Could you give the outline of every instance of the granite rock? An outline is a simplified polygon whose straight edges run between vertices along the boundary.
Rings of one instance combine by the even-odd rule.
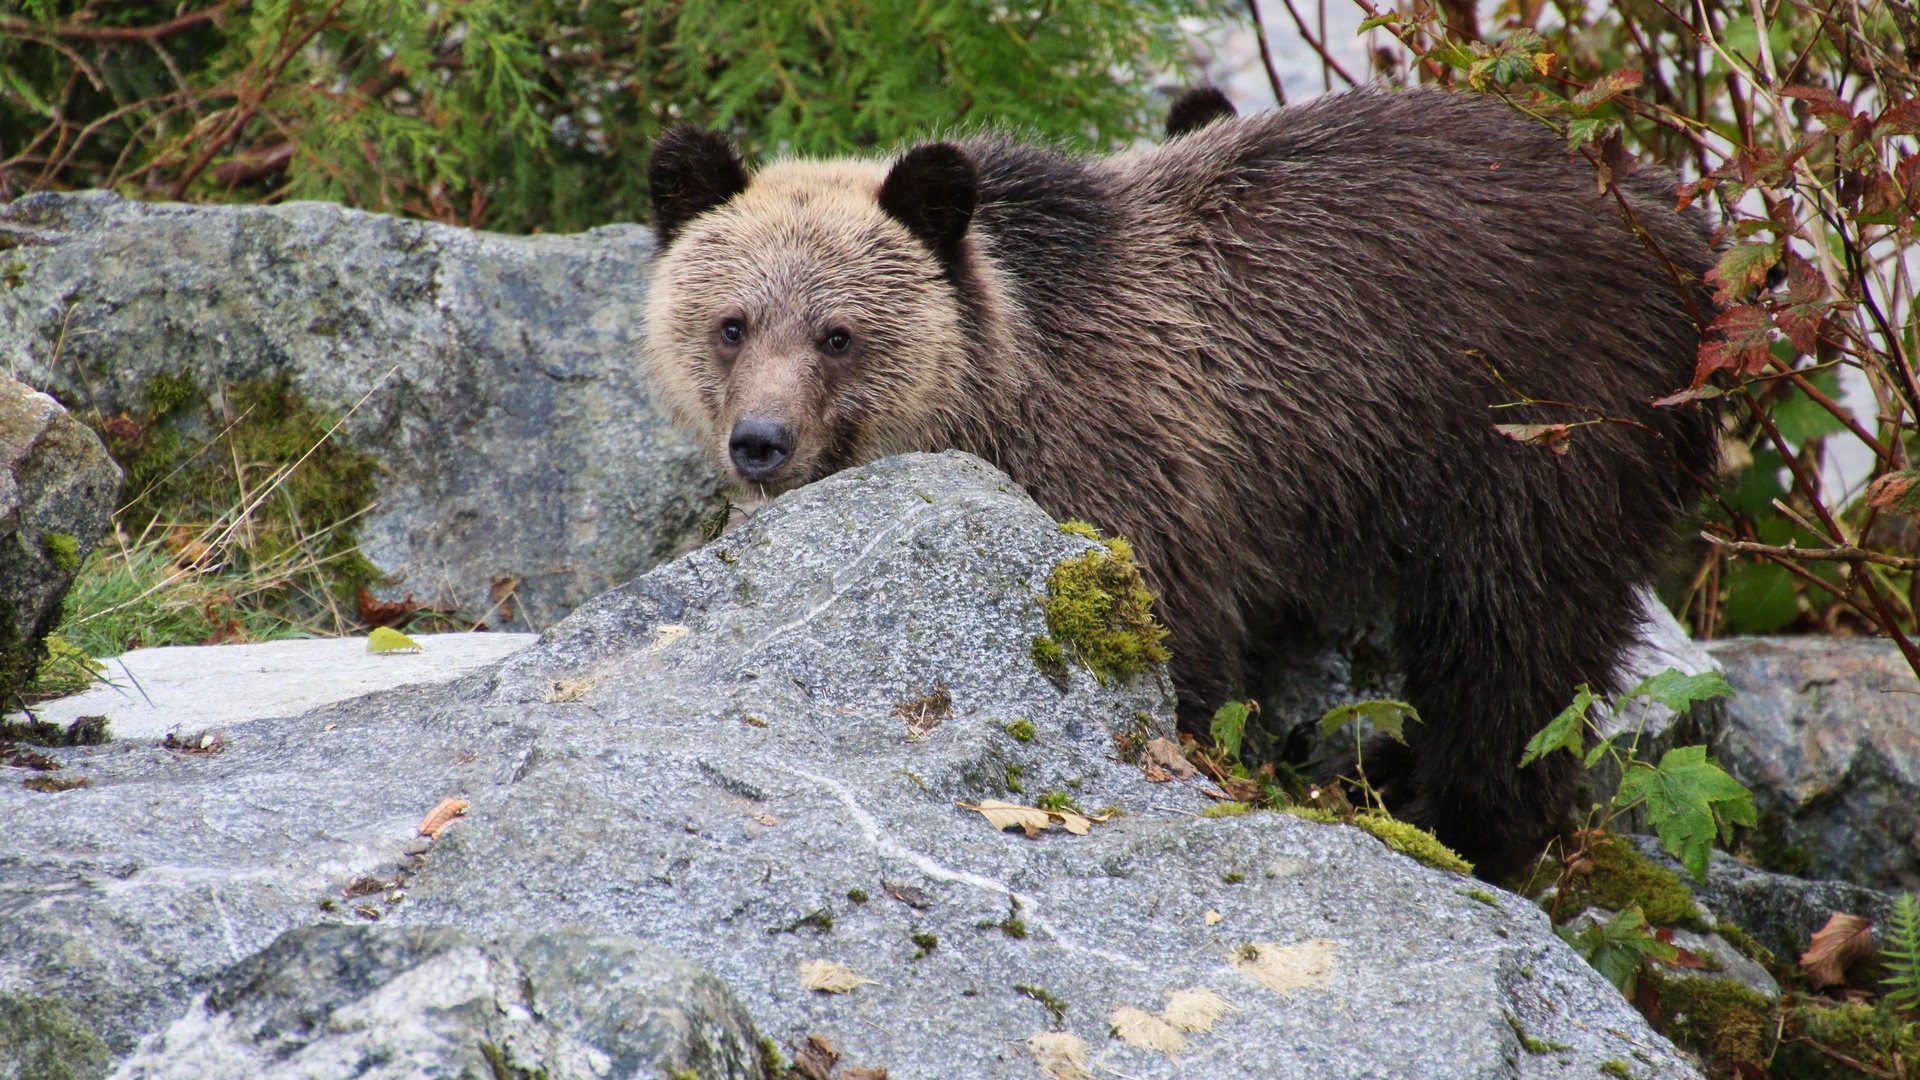
[[[714,973],[789,1057],[820,1039],[837,1048],[840,1070],[884,1068],[893,1080],[1037,1078],[1048,1055],[1135,1077],[1591,1077],[1611,1061],[1641,1077],[1698,1075],[1524,900],[1411,860],[1357,829],[1272,813],[1201,816],[1211,801],[1189,784],[1151,783],[1118,744],[1169,731],[1173,696],[1163,671],[1105,684],[1076,668],[1060,690],[1030,659],[1049,569],[1097,545],[1060,529],[1004,476],[977,459],[952,453],[891,458],[780,496],[733,534],[587,603],[527,649],[445,687],[406,689],[235,728],[215,755],[131,743],[54,751],[90,785],[53,796],[0,787],[0,989],[62,999],[123,1059],[183,1019],[229,970],[296,927],[379,918],[382,926],[451,927],[481,942],[580,928],[656,942]],[[1112,816],[1087,834],[1001,832],[961,803],[1046,797]],[[421,855],[414,827],[444,797],[471,803]],[[1144,1025],[1162,1039],[1157,1051],[1114,1036]]]
[[[1709,746],[1729,772],[1751,789],[1772,846],[1792,853],[1796,871],[1809,878],[1847,881],[1881,890],[1920,888],[1920,684],[1892,641],[1864,638],[1786,637],[1726,639],[1708,645],[1736,692]]]
[[[694,445],[672,430],[630,358],[646,289],[651,237],[642,226],[612,226],[569,236],[503,236],[309,203],[265,207],[152,204],[89,192],[36,194],[0,207],[0,356],[21,377],[89,415],[141,414],[152,377],[184,374],[200,387],[286,376],[308,402],[345,415],[348,440],[377,454],[383,467],[376,505],[361,527],[364,553],[396,580],[392,593],[479,616],[496,607],[495,580],[519,582],[507,623],[542,629],[594,594],[691,548],[720,491],[718,473]]]
[[[738,1002],[714,976],[648,942],[582,931],[524,934],[487,944],[445,927],[316,926],[288,931],[263,950],[218,976],[187,1013],[113,1073],[115,1080],[311,1080],[318,1077],[392,1078],[482,1076],[579,1080],[670,1076],[690,1080],[759,1080],[764,1074],[757,1034]]]

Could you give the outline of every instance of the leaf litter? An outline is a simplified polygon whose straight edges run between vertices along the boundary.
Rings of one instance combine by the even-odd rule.
[[[1092,824],[1102,823],[1110,819],[1111,815],[1084,815],[1068,809],[1052,810],[995,800],[984,800],[977,804],[962,802],[955,803],[962,808],[981,813],[995,829],[1001,830],[1018,827],[1030,838],[1036,838],[1043,832],[1057,825],[1076,835],[1088,835]]]

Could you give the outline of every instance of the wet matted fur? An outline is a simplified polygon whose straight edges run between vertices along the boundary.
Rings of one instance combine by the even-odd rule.
[[[1076,156],[995,137],[921,147],[894,161],[779,161],[748,179],[730,148],[709,134],[681,128],[659,139],[652,178],[660,243],[648,312],[646,359],[665,399],[726,461],[729,434],[742,419],[784,425],[793,449],[763,485],[777,491],[895,451],[961,448],[995,462],[1057,518],[1081,518],[1132,540],[1162,600],[1183,722],[1199,726],[1223,700],[1240,695],[1274,628],[1316,614],[1390,605],[1406,695],[1422,712],[1409,751],[1367,759],[1391,806],[1497,877],[1531,857],[1566,814],[1577,765],[1567,754],[1518,770],[1523,743],[1572,698],[1576,684],[1609,685],[1638,626],[1634,589],[1654,575],[1673,520],[1715,465],[1715,423],[1701,410],[1648,406],[1690,379],[1698,337],[1686,301],[1585,166],[1546,128],[1476,95],[1358,91],[1251,117],[1217,116],[1158,147],[1109,157]],[[1699,278],[1710,264],[1708,225],[1699,212],[1676,213],[1672,179],[1646,170],[1621,182],[1637,218],[1713,314]],[[1500,437],[1493,422],[1569,422],[1601,415],[1637,422],[1580,427],[1562,457]],[[1542,406],[1489,411],[1521,395],[1587,406],[1591,413]]]

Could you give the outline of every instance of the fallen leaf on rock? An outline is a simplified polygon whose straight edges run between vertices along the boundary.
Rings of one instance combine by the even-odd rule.
[[[840,1071],[840,1080],[888,1080],[888,1074],[886,1068],[850,1068]]]
[[[983,800],[980,804],[957,803],[960,807],[981,813],[995,829],[1000,830],[1015,827],[1022,828],[1031,839],[1051,827],[1053,820],[1049,812],[1033,807],[1008,803],[997,800]]]
[[[1336,942],[1323,938],[1313,938],[1295,945],[1264,942],[1244,945],[1230,956],[1231,965],[1243,975],[1273,990],[1290,996],[1294,990],[1324,986],[1328,982],[1333,965]]]
[[[362,877],[352,883],[342,890],[343,897],[352,898],[375,894],[383,891],[388,888],[388,883],[373,877]]]
[[[1216,910],[1210,909],[1205,913],[1203,920],[1206,925],[1211,926],[1216,925],[1224,920],[1224,916]]]
[[[840,1056],[839,1051],[825,1038],[816,1034],[809,1034],[804,1044],[796,1050],[792,1070],[807,1080],[832,1080],[832,1068]]]
[[[926,738],[952,714],[952,699],[950,693],[944,685],[938,685],[935,689],[913,700],[896,704],[891,715],[906,721],[908,741],[918,741]]]
[[[1142,765],[1155,767],[1173,779],[1189,779],[1198,775],[1198,771],[1186,758],[1178,745],[1169,739],[1157,737],[1148,741],[1142,753]]]
[[[367,652],[377,654],[419,653],[423,648],[413,639],[406,635],[389,627],[381,626],[373,629],[367,639]]]
[[[1809,949],[1800,957],[1800,966],[1814,989],[1845,982],[1845,968],[1856,960],[1871,955],[1874,949],[1870,921],[1864,917],[1843,913],[1834,913],[1823,928],[1813,934]]]
[[[455,798],[445,798],[433,808],[417,827],[417,834],[437,840],[442,830],[456,818],[465,814],[470,805],[469,801]]]
[[[1026,1044],[1038,1067],[1053,1080],[1091,1080],[1092,1074],[1089,1064],[1086,1044],[1078,1037],[1066,1032],[1046,1032],[1029,1037]]]
[[[815,960],[802,963],[798,969],[804,989],[837,994],[849,993],[862,984],[879,985],[878,981],[862,977],[846,966],[827,960]]]
[[[775,816],[766,812],[760,812],[752,815],[752,820],[764,826],[770,827],[777,826],[781,820]]]
[[[1187,1032],[1207,1032],[1228,1012],[1237,1011],[1236,1007],[1212,989],[1204,987],[1194,987],[1170,992],[1168,1003],[1160,1015],[1170,1024]]]
[[[1131,1006],[1122,1006],[1110,1014],[1110,1025],[1113,1035],[1129,1046],[1157,1051],[1172,1057],[1185,1051],[1187,1040],[1182,1031],[1161,1017]]]
[[[1111,815],[1084,815],[1068,810],[1049,810],[996,800],[983,800],[980,804],[957,803],[961,808],[980,812],[995,829],[1021,828],[1029,838],[1036,838],[1057,823],[1076,835],[1088,835],[1091,824],[1108,821]]]

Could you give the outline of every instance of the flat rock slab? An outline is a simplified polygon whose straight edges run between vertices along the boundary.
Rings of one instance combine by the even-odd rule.
[[[369,653],[365,637],[290,640],[215,646],[175,646],[136,650],[105,660],[106,679],[87,692],[33,706],[35,718],[64,726],[81,716],[106,715],[112,736],[122,740],[156,740],[170,731],[201,732],[268,717],[286,717],[381,690],[410,685],[443,684],[522,649],[536,640],[536,635],[482,632],[409,635],[423,647],[416,653]]]
[[[1366,833],[1273,813],[1203,818],[1210,799],[1177,783],[1150,784],[1115,741],[1168,732],[1173,698],[1163,671],[1104,685],[1076,667],[1058,690],[1030,660],[1049,570],[1099,546],[1058,529],[1013,483],[980,460],[952,453],[891,458],[784,495],[725,538],[590,602],[528,649],[446,687],[401,690],[238,728],[218,754],[171,753],[142,743],[58,752],[90,786],[52,795],[0,787],[0,988],[63,999],[121,1056],[183,1016],[223,972],[297,925],[333,922],[452,926],[480,940],[580,927],[658,942],[713,972],[789,1055],[816,1035],[839,1049],[841,1069],[884,1068],[894,1080],[1081,1076],[1073,1060],[1130,1077],[1592,1077],[1611,1061],[1641,1077],[1698,1075],[1604,980],[1569,950],[1534,905],[1393,853]],[[1000,832],[957,803],[1047,795],[1126,811],[1085,834]],[[1215,992],[1229,1010],[1166,1039],[1173,993]],[[472,804],[421,857],[413,833],[426,810],[450,795]],[[1114,1024],[1159,1033],[1153,1050],[1113,1037]]]

